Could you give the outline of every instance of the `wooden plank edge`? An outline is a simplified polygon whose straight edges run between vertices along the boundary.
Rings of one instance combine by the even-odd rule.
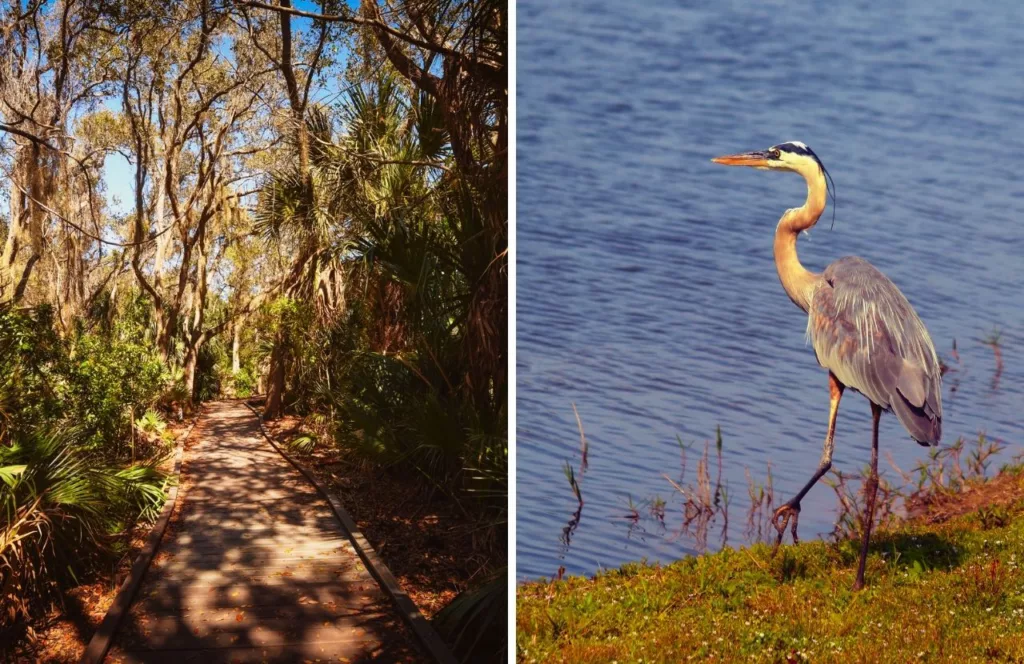
[[[180,479],[180,473],[185,443],[189,438],[203,415],[201,410],[185,435],[179,440],[175,450],[175,458],[172,472],[175,482],[169,489],[161,513],[147,537],[146,543],[133,563],[128,576],[123,583],[98,628],[91,638],[78,664],[99,664],[104,660],[112,645],[119,628],[140,587],[145,574],[158,548],[176,503]]]
[[[311,472],[285,452],[274,440],[265,427],[261,413],[257,412],[248,402],[244,402],[257,418],[261,432],[274,449],[280,454],[310,482],[327,501],[343,529],[351,541],[358,555],[374,578],[390,597],[398,610],[399,614],[413,632],[420,645],[437,664],[459,664],[457,660],[445,642],[422,614],[363,535],[354,521],[342,505],[340,499],[326,488]]]

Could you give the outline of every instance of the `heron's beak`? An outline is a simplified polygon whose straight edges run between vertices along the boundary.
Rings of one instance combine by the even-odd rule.
[[[741,166],[765,168],[769,167],[767,154],[764,150],[717,157],[712,159],[712,162],[729,166]]]

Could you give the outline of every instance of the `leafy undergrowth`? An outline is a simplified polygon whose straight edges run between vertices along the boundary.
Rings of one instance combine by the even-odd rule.
[[[29,621],[21,621],[0,632],[0,662],[73,662],[79,660],[93,635],[115,599],[122,583],[129,576],[132,565],[144,546],[153,524],[148,521],[140,520],[108,542],[109,549],[99,556],[90,559],[72,587],[62,588],[47,610]],[[173,441],[189,432],[198,417],[198,413],[182,422],[166,424],[159,433],[167,432],[166,441]],[[165,455],[158,467],[169,475],[173,470],[173,455]]]
[[[523,584],[517,592],[517,653],[519,661],[608,662],[747,661],[794,662],[1024,661],[1024,473],[1009,469],[985,484],[969,486],[957,495],[969,509],[957,510],[955,495],[945,495],[934,503],[942,514],[924,508],[910,520],[873,536],[864,591],[851,592],[859,549],[855,542],[809,542],[782,547],[773,559],[770,547],[762,544],[684,559],[667,566],[634,564],[590,578],[574,577],[559,581]]]
[[[83,583],[62,593],[59,604],[55,604],[47,613],[28,623],[19,625],[20,630],[11,635],[10,653],[0,647],[0,654],[8,656],[12,662],[74,662],[79,660],[93,635],[115,599],[121,583],[128,576],[132,563],[143,547],[151,525],[141,523],[125,536],[126,541],[113,569],[91,569],[83,579]]]

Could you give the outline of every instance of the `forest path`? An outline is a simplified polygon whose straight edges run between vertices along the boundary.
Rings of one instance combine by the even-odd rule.
[[[421,661],[391,602],[366,569],[328,505],[311,484],[263,439],[257,419],[241,401],[209,403],[185,449],[178,500],[172,520],[106,661],[115,662],[298,662]]]

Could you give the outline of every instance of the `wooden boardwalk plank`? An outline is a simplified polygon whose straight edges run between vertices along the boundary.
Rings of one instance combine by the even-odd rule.
[[[187,560],[180,562],[169,556],[155,561],[151,569],[157,574],[161,570],[180,570],[186,572],[191,569],[201,570],[210,569],[272,569],[289,566],[301,562],[312,562],[335,561],[354,551],[351,546],[339,546],[316,552],[305,551],[294,553],[261,554],[257,552],[237,550],[239,555],[226,555],[217,552],[200,555],[189,556]]]
[[[360,559],[329,505],[301,474],[264,442],[256,419],[242,403],[211,403],[186,449],[177,507],[159,550],[121,628],[108,662],[330,661],[425,661],[413,644],[394,607]]]
[[[110,662],[130,664],[246,664],[250,662],[299,663],[305,664],[309,662],[360,662],[373,661],[388,662],[387,655],[374,655],[375,652],[388,652],[382,648],[374,651],[368,643],[346,641],[340,643],[290,644],[281,646],[259,647],[236,646],[220,649],[211,648],[156,651],[119,651],[111,654]],[[325,653],[329,647],[335,653],[351,650],[351,655],[336,655],[331,658]]]
[[[220,621],[198,618],[199,625],[190,632],[183,630],[181,622],[170,617],[161,617],[148,620],[138,631],[125,633],[120,640],[125,650],[185,650],[207,648],[257,647],[291,645],[362,642],[376,646],[381,643],[379,634],[361,625],[378,620],[384,615],[379,612],[367,612],[343,614],[323,612],[320,617],[324,618],[320,624],[309,625],[307,620],[297,621],[292,617],[281,617],[265,612],[261,615],[251,616],[242,609]],[[235,620],[240,615],[242,620]]]

